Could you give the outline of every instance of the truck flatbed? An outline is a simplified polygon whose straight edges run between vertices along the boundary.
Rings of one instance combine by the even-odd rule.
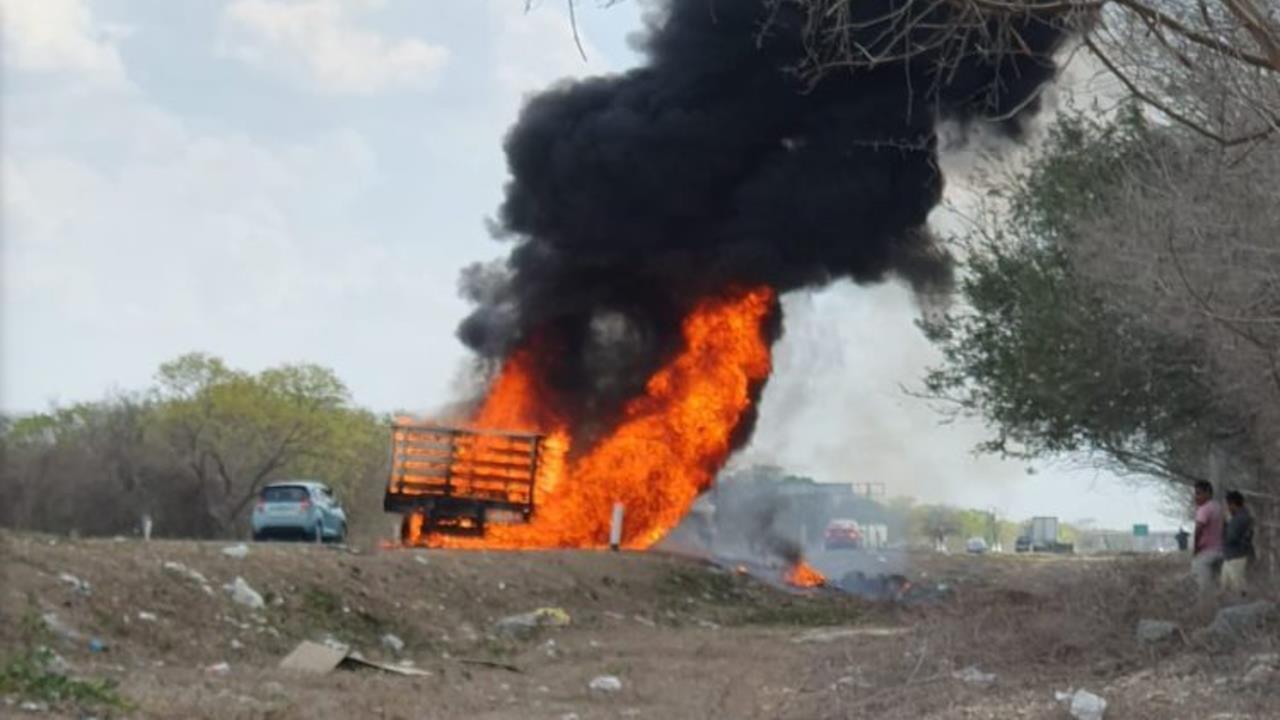
[[[544,436],[536,433],[491,430],[398,421],[391,426],[391,472],[384,500],[384,511],[404,514],[402,535],[407,538],[413,522],[424,531],[458,534],[483,534],[487,517],[495,510],[526,521],[534,510],[534,489]]]

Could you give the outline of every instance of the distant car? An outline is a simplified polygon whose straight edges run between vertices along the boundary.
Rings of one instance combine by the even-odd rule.
[[[346,540],[347,524],[345,512],[329,487],[316,481],[288,481],[267,485],[261,491],[251,519],[252,534],[255,541],[274,539],[301,539],[319,542],[342,542]]]
[[[973,537],[968,540],[966,544],[966,552],[973,554],[984,554],[989,550],[987,542],[982,537]]]
[[[826,550],[845,549],[859,549],[863,547],[864,540],[860,525],[854,520],[836,519],[829,523],[824,534],[824,546]]]
[[[1031,552],[1033,549],[1032,539],[1028,536],[1019,536],[1015,542],[1015,552]]]

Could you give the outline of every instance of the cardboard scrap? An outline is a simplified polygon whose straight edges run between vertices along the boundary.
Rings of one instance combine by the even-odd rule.
[[[428,676],[432,673],[419,669],[372,661],[351,653],[347,650],[309,641],[302,641],[279,663],[282,669],[314,674],[326,674],[340,667],[347,669],[373,669],[406,676]]]

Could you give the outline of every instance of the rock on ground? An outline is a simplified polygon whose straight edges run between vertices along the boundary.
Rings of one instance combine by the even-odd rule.
[[[1226,607],[1218,611],[1214,619],[1206,629],[1208,635],[1215,641],[1225,644],[1234,643],[1245,639],[1275,614],[1276,607],[1274,603],[1267,601],[1258,601],[1251,603]]]

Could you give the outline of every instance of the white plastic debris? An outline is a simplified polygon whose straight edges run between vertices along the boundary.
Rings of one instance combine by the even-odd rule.
[[[242,543],[236,545],[227,547],[222,549],[221,553],[226,556],[238,559],[242,559],[248,555],[250,551],[248,546]]]
[[[398,654],[404,650],[405,646],[405,642],[397,636],[390,633],[382,635],[381,642],[382,646],[394,653]]]
[[[43,623],[48,630],[59,637],[71,641],[77,641],[83,638],[83,635],[70,625],[61,619],[56,613],[50,611],[42,614],[42,619]]]
[[[517,637],[530,637],[538,628],[547,627],[561,627],[571,624],[571,619],[568,613],[561,608],[549,607],[543,607],[530,612],[504,617],[495,624],[495,628],[501,633]]]
[[[1105,714],[1107,703],[1102,697],[1083,689],[1079,689],[1074,691],[1060,692],[1055,693],[1055,698],[1060,702],[1068,703],[1068,711],[1075,720],[1102,720]]]
[[[213,591],[207,578],[201,573],[181,563],[173,561],[165,561],[162,566],[166,572],[185,578],[200,587],[203,592],[208,595],[212,595]]]
[[[594,691],[607,692],[617,692],[621,690],[623,686],[621,681],[618,677],[610,675],[601,675],[592,679],[589,684],[589,688]]]
[[[225,674],[230,672],[230,665],[226,662],[219,662],[205,668],[206,672],[214,674]]]
[[[262,596],[255,590],[241,577],[237,576],[232,583],[224,586],[224,589],[230,594],[233,601],[237,603],[253,609],[259,609],[264,607],[265,603]]]
[[[984,672],[975,666],[969,666],[953,673],[954,678],[969,684],[982,685],[989,685],[994,683],[997,676],[993,673]]]
[[[58,575],[58,579],[69,585],[73,591],[86,596],[91,595],[91,584],[69,573],[63,572]]]
[[[320,641],[321,644],[334,650],[339,651],[345,654],[350,651],[350,646],[340,641],[331,634],[325,634]]]
[[[156,614],[146,611],[140,611],[136,614],[138,619],[146,622],[154,622],[158,619]]]

